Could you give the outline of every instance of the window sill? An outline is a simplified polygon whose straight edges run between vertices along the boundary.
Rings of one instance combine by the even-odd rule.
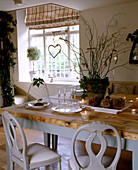
[[[51,82],[49,81],[45,81],[46,84],[53,85],[80,85],[79,82],[67,81],[55,81]],[[33,83],[30,81],[26,82],[28,81],[18,81],[18,83]]]
[[[60,85],[79,85],[79,82],[71,82],[67,81],[69,82],[65,81],[67,82],[63,81],[55,81],[51,82],[49,81],[45,81],[46,85],[47,84],[57,85],[55,84]]]

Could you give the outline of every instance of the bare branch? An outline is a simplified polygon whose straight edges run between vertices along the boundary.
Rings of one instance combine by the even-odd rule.
[[[81,15],[81,20],[84,24],[85,28],[85,34],[88,41],[88,47],[86,52],[81,48],[78,49],[72,44],[67,40],[60,38],[60,39],[65,41],[65,42],[68,46],[73,52],[74,53],[80,69],[80,72],[84,77],[87,70],[88,75],[86,76],[90,79],[99,78],[103,78],[107,77],[108,73],[114,69],[118,68],[119,67],[125,66],[128,62],[122,63],[124,64],[117,65],[119,60],[120,60],[121,54],[127,52],[129,48],[126,45],[126,38],[124,32],[126,27],[122,27],[113,32],[109,34],[109,28],[114,19],[118,16],[124,14],[122,13],[118,13],[120,14],[115,14],[108,23],[107,25],[105,34],[103,33],[100,37],[98,34],[98,30],[96,26],[96,24],[92,17],[92,24],[91,26],[87,20],[85,20]],[[77,64],[73,64],[75,69],[76,65]],[[115,65],[114,68],[112,63],[116,64]],[[116,60],[114,60],[114,57],[116,57]]]

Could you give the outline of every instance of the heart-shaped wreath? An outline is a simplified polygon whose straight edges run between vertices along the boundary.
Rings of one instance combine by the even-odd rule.
[[[50,45],[48,46],[48,50],[51,56],[54,58],[61,52],[61,45],[60,44],[56,44],[54,47],[54,45]],[[55,51],[56,49],[56,54],[54,54],[52,53],[53,49]]]

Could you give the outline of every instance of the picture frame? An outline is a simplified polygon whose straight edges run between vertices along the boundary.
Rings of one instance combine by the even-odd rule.
[[[129,63],[132,64],[138,64],[138,29],[135,29],[137,30],[132,33],[129,33],[126,39],[127,41],[131,40],[132,44],[133,42],[132,47],[130,52]]]
[[[132,46],[129,59],[129,63],[132,64],[138,64],[138,43],[135,41],[134,41]]]

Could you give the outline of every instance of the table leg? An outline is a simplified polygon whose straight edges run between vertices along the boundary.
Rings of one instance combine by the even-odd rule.
[[[123,138],[121,139],[122,141],[122,149],[126,150],[127,144],[127,140]]]
[[[56,135],[52,134],[52,149],[57,149],[58,139],[58,135]]]
[[[132,170],[138,170],[138,141],[134,140],[132,140],[126,139],[126,150],[132,151]]]
[[[50,147],[50,133],[45,133],[44,131],[43,135],[44,133],[44,145],[45,145],[49,147]]]
[[[133,151],[132,160],[132,164],[133,170],[137,170],[138,168],[138,146],[135,145],[135,147]]]

